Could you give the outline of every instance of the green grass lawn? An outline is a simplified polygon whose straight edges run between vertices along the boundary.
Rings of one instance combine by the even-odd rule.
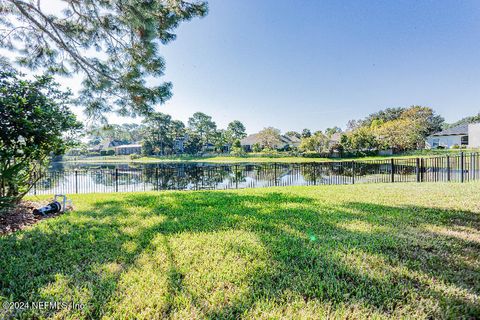
[[[225,155],[209,156],[187,156],[189,155],[175,157],[149,156],[136,159],[132,159],[128,156],[109,156],[82,158],[75,160],[70,158],[64,162],[93,163],[123,163],[127,162],[138,163],[151,163],[174,162],[196,162],[219,163],[298,163],[317,162],[340,161],[363,160],[378,160],[394,158],[405,158],[428,157],[440,156],[448,154],[458,154],[463,150],[448,149],[446,150],[422,150],[405,153],[392,156],[374,156],[351,158],[316,158],[288,156],[280,153],[278,156],[271,156],[259,154],[248,154],[243,157],[238,157]],[[471,149],[462,151],[466,153],[479,151]]]
[[[49,318],[189,319],[280,318],[298,319],[331,317],[355,319],[370,318],[400,318],[423,319],[480,317],[480,183],[453,184],[389,184],[270,188],[229,191],[93,194],[72,196],[76,210],[59,217],[45,220],[26,230],[0,238],[0,302],[56,301],[81,303],[86,306],[81,310],[27,310],[22,313],[1,311],[4,317]]]

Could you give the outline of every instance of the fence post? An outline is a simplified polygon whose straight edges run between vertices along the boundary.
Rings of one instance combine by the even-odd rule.
[[[316,185],[316,171],[317,167],[315,162],[312,163],[313,169],[313,177],[314,185]]]
[[[448,155],[446,156],[447,168],[447,181],[450,181],[451,179],[451,173],[450,156]]]
[[[118,168],[116,168],[115,171],[115,191],[118,192]]]
[[[78,172],[79,171],[75,170],[75,193],[78,194]]]
[[[420,181],[423,182],[424,180],[424,160],[422,157],[420,160]]]
[[[352,161],[352,184],[355,184],[355,161]]]
[[[238,165],[235,165],[235,181],[236,189],[238,189]]]
[[[393,184],[394,180],[394,172],[395,174],[394,169],[395,169],[394,164],[394,159],[392,158],[390,162],[391,162],[391,181]]]
[[[33,173],[34,177],[34,195],[38,194],[37,193],[37,183],[36,172]],[[4,188],[4,182],[2,178],[2,183]]]
[[[419,182],[420,182],[420,158],[416,158],[416,181]]]
[[[464,154],[462,151],[460,154],[460,170],[461,172],[460,179],[463,184],[464,180]]]
[[[274,181],[276,187],[277,185],[277,165],[278,164],[274,163]]]

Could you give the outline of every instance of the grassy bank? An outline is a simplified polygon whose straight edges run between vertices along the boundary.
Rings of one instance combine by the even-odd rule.
[[[0,301],[65,301],[85,304],[82,310],[25,310],[23,314],[4,311],[4,316],[79,318],[121,318],[126,319],[185,318],[297,318],[402,318],[420,319],[443,318],[479,318],[480,311],[480,184],[410,184],[363,185],[253,189],[234,191],[214,191],[72,195],[76,210],[56,218],[45,220],[31,228],[12,235],[0,237]]]
[[[211,156],[189,156],[167,157],[155,156],[143,157],[136,159],[132,159],[127,156],[112,156],[96,157],[73,159],[69,158],[64,162],[91,163],[117,163],[121,162],[142,163],[182,162],[196,162],[219,163],[274,163],[298,163],[317,162],[340,161],[363,160],[377,160],[395,158],[404,158],[427,157],[439,156],[447,154],[458,154],[461,150],[421,150],[390,156],[376,156],[340,158],[323,158],[297,157],[280,154],[275,156],[271,156],[259,154],[247,154],[246,156],[238,157],[225,155]],[[478,152],[478,150],[462,150],[465,152]]]

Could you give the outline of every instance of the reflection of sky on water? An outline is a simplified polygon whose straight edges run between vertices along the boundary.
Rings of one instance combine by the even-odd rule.
[[[31,194],[76,193],[166,190],[201,190],[247,188],[275,186],[294,186],[324,184],[341,184],[379,182],[390,182],[392,174],[390,162],[382,161],[372,162],[356,162],[354,167],[353,162],[333,163],[300,163],[293,164],[277,163],[226,164],[181,162],[165,163],[134,164],[130,163],[53,163],[50,169],[31,192]],[[417,171],[415,159],[396,162],[394,173],[394,181],[417,181]],[[446,167],[425,167],[424,174],[428,177],[434,177],[442,182],[446,176]],[[450,176],[454,178],[460,173],[455,168],[451,168]],[[353,169],[356,169],[352,178]]]

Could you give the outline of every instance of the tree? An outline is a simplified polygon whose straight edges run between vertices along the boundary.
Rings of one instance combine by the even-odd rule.
[[[364,151],[373,150],[377,149],[378,145],[377,137],[370,128],[366,127],[359,127],[359,128],[346,134],[342,136],[341,141],[344,149],[350,151]]]
[[[414,121],[420,132],[423,138],[423,139],[429,135],[436,132],[441,131],[444,125],[444,118],[434,112],[434,110],[428,107],[418,106],[411,106],[403,112],[400,118],[404,119],[406,118],[410,119]]]
[[[397,108],[387,108],[371,114],[361,121],[361,125],[364,126],[371,126],[372,122],[375,120],[379,120],[383,122],[386,122],[398,119],[402,114],[405,110],[405,108],[399,107]]]
[[[303,138],[307,138],[311,136],[312,135],[310,130],[306,128],[302,130],[302,132],[301,137]]]
[[[166,148],[173,149],[173,141],[171,135],[171,126],[172,122],[171,117],[172,116],[158,112],[150,115],[146,118],[143,122],[145,126],[144,143],[146,142],[152,150],[152,152],[158,155],[165,155]]]
[[[329,128],[328,127],[325,131],[325,135],[329,137],[330,137],[334,134],[336,133],[340,133],[342,132],[341,128],[340,128],[336,126],[335,127]]]
[[[281,141],[281,139],[280,130],[272,127],[268,127],[261,130],[258,134],[259,138],[262,146],[270,149],[274,149],[277,148]]]
[[[216,152],[223,152],[226,150],[224,150],[226,145],[229,144],[229,136],[227,131],[222,129],[216,131],[214,137],[213,142],[215,149]]]
[[[240,140],[236,139],[232,144],[231,155],[238,156],[244,156],[246,153],[242,147],[241,144]]]
[[[299,133],[295,131],[289,131],[284,134],[289,137],[294,137],[298,139],[301,139],[302,137],[303,136]]]
[[[445,128],[449,128],[464,124],[467,124],[480,122],[480,111],[477,115],[465,117],[458,121],[451,124],[445,124],[444,126]]]
[[[106,1],[100,0],[78,1],[62,1],[64,8],[59,12],[46,12],[39,1],[29,0],[0,0],[0,11],[2,15],[0,22],[5,28],[0,39],[0,47],[8,49],[15,53],[20,64],[33,70],[42,69],[52,74],[69,75],[80,72],[85,75],[79,101],[85,104],[87,115],[105,120],[104,112],[116,111],[122,115],[145,115],[154,111],[154,104],[163,103],[171,97],[171,83],[165,82],[155,86],[147,86],[146,78],[159,78],[164,75],[165,63],[159,52],[159,44],[165,45],[176,38],[173,31],[181,22],[206,15],[208,10],[206,2],[189,2],[181,0],[162,1],[158,0],[146,1]],[[111,106],[119,106],[114,111]]]
[[[186,130],[185,125],[182,121],[178,120],[172,120],[171,122],[169,134],[172,140],[181,139],[183,139],[184,138],[186,134]]]
[[[374,132],[377,136],[377,140],[380,141],[383,148],[391,148],[398,151],[417,149],[423,147],[425,139],[428,135],[441,130],[444,120],[443,118],[435,114],[431,108],[418,106],[412,106],[405,109],[398,118],[381,124],[374,128]]]
[[[245,127],[240,121],[236,120],[233,120],[235,121],[230,122],[227,127],[226,134],[228,142],[232,144],[235,140],[240,140],[246,137],[247,136]]]
[[[194,133],[190,132],[188,133],[187,131],[187,138],[184,143],[184,151],[189,154],[196,154],[201,151],[202,147],[202,143],[200,137]]]
[[[328,151],[329,145],[329,138],[324,134],[320,131],[317,131],[315,134],[310,137],[303,138],[299,147],[300,150],[305,151],[313,151],[319,153]]]
[[[204,146],[213,141],[215,137],[215,134],[217,127],[211,116],[209,116],[201,112],[197,112],[192,115],[192,117],[188,119],[188,124],[190,131],[197,135]]]
[[[26,194],[40,177],[40,172],[47,164],[51,155],[63,154],[67,147],[73,145],[75,136],[82,125],[77,121],[75,116],[68,107],[70,99],[70,93],[60,91],[58,86],[51,77],[46,76],[36,77],[33,81],[19,79],[15,73],[0,71],[0,209],[16,203]]]

